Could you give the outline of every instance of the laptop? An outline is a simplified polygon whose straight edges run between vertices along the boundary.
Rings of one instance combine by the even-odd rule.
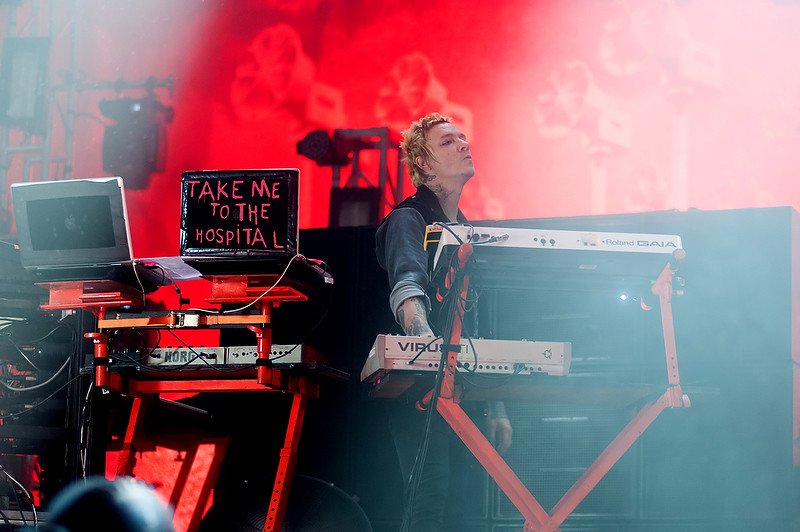
[[[11,184],[11,190],[21,261],[24,268],[32,273],[37,282],[113,280],[150,292],[159,286],[171,282],[165,273],[158,269],[139,264],[133,257],[123,182],[121,177],[100,178],[20,183]]]
[[[298,187],[299,169],[273,169],[196,171],[182,173],[182,191],[180,249],[181,259],[204,275],[227,275],[280,273],[298,252],[299,229],[298,224]]]

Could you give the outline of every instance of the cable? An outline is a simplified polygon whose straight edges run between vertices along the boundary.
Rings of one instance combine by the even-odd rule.
[[[274,357],[270,356],[270,362],[273,362],[289,355],[296,349],[302,345],[303,344],[299,343],[293,346],[293,347],[282,354]]]
[[[82,478],[86,478],[88,454],[88,448],[86,448],[86,444],[91,440],[91,423],[87,421],[87,411],[90,405],[90,400],[94,385],[94,379],[90,379],[85,398],[81,410],[79,427],[81,427],[79,439],[81,464],[81,468]]]
[[[127,359],[131,362],[137,363],[141,362],[151,355],[154,350],[160,345],[162,334],[160,329],[154,329],[157,336],[155,345],[152,349],[148,348],[146,340],[141,329],[134,329],[130,330],[120,329],[115,329],[109,339],[109,345],[112,346],[114,341],[119,341],[127,331],[128,332],[134,331],[140,340],[142,355],[137,361],[125,353],[121,353],[119,349],[115,352],[115,356],[123,357]]]
[[[289,268],[295,259],[305,259],[304,255],[298,253],[291,258],[275,283],[263,292],[252,301],[241,307],[235,309],[231,309],[220,312],[223,314],[228,314],[242,311],[253,306],[256,303],[264,297],[271,291],[278,286],[285,276]],[[221,311],[213,310],[197,308],[188,309],[188,310],[197,312],[216,313]]]
[[[462,268],[457,267],[458,251],[450,255],[449,262],[445,275],[451,275],[449,286],[444,291],[440,289],[436,295],[440,297],[441,305],[439,311],[439,318],[444,320],[443,335],[444,341],[451,341],[452,334],[456,316],[463,322],[466,312],[473,309],[480,297],[480,293],[473,298],[462,297],[461,293],[463,281],[466,274],[466,266]],[[437,405],[440,394],[440,384],[443,378],[449,352],[443,349],[426,417],[425,431],[406,489],[406,501],[400,531],[406,532],[410,524],[414,504],[426,458],[431,435],[432,417]],[[445,230],[451,233],[459,243],[463,244],[461,238],[446,224],[438,224]],[[470,337],[466,336],[473,350],[475,365],[472,371],[477,367],[477,354]],[[471,235],[474,229],[471,225],[467,240],[472,241]],[[474,264],[475,258],[470,254],[469,263]]]
[[[184,303],[189,301],[183,298],[182,292],[177,282],[173,282],[172,284],[173,288],[176,293],[178,297],[178,311],[181,311]]]
[[[326,317],[331,308],[333,300],[333,291],[331,288],[325,310],[322,315],[317,321],[314,325],[301,339],[296,347],[289,351],[291,352],[298,346],[304,344],[308,338],[321,324]]]
[[[117,353],[112,356],[132,362],[136,367],[153,372],[169,372],[184,369],[196,361],[201,361],[209,368],[220,373],[229,373],[238,371],[247,366],[239,366],[230,368],[226,367],[222,367],[212,364],[202,356],[202,352],[197,352],[193,347],[188,344],[171,329],[165,329],[174,337],[186,348],[191,352],[194,356],[182,364],[171,366],[155,366],[142,363],[143,358],[137,359],[125,353]],[[156,346],[150,352],[150,353],[158,347]]]
[[[432,421],[434,413],[437,409],[437,405],[440,394],[440,384],[444,376],[445,366],[447,365],[448,351],[442,350],[439,366],[437,371],[430,402],[427,407],[424,437],[418,451],[408,482],[406,492],[406,502],[400,532],[407,532],[413,512],[413,506],[419,486],[423,469],[427,458],[427,454],[430,441]],[[463,306],[459,308],[460,290],[452,290],[453,287],[460,288],[464,272],[460,270],[455,270],[455,274],[451,286],[443,298],[439,316],[445,320],[444,327],[443,342],[450,341],[455,321],[456,313],[463,319]]]
[[[468,335],[467,340],[472,350],[473,356],[473,368],[465,370],[469,373],[474,373],[477,371],[478,363],[478,354],[471,337]]]
[[[186,368],[197,360],[199,360],[209,365],[209,367],[222,371],[219,369],[211,365],[202,357],[200,353],[195,352],[191,347],[185,345],[195,356],[184,363],[179,365],[161,366],[155,366],[142,363],[140,359],[135,358],[126,353],[117,353],[113,355],[118,358],[134,364],[138,368],[147,370],[151,372],[167,372],[174,371]]]
[[[178,366],[161,367],[144,364],[142,362],[145,358],[157,348],[160,343],[160,329],[159,332],[159,338],[155,347],[149,350],[149,353],[137,360],[125,353],[115,353],[116,358],[123,358],[141,368],[151,371],[161,371],[165,372],[183,369],[198,359],[212,369],[221,373],[234,372],[249,367],[254,367],[255,364],[240,365],[233,368],[224,368],[210,363],[198,352],[181,338],[171,329],[166,329],[171,334],[186,348],[192,352],[194,357],[189,360],[185,363]],[[325,318],[330,310],[333,299],[333,293],[330,291],[325,310],[313,326],[305,334],[300,341],[284,353],[270,359],[273,361],[278,360],[287,356],[303,345],[308,337],[318,328]],[[288,265],[277,282],[260,296],[262,297],[278,284],[285,275],[288,270]],[[187,309],[192,311],[213,312],[217,312],[207,309]],[[143,343],[143,351],[148,349]],[[303,257],[299,254],[294,257]],[[234,309],[237,311],[242,309]],[[116,332],[123,332],[119,330]]]
[[[275,283],[263,292],[251,302],[241,307],[222,311],[215,309],[191,308],[186,310],[194,312],[230,314],[240,312],[249,308],[254,305],[280,284],[286,275],[293,262],[298,259],[307,259],[304,255],[298,253],[291,258]],[[208,366],[217,371],[222,372],[235,371],[247,366],[241,366],[236,369],[223,369],[210,364],[191,347],[171,330],[170,333],[178,339],[184,347],[188,348],[196,356],[188,362],[180,366],[172,366],[169,368],[158,368],[141,364],[126,355],[117,354],[142,367],[146,367],[151,370],[162,371],[169,371],[182,368],[199,358],[202,361]],[[324,312],[314,325],[303,337],[298,343],[284,354],[274,358],[274,360],[287,356],[303,344],[308,337],[317,329],[327,315],[331,307],[333,297],[331,292]],[[173,283],[174,288],[179,297],[179,307],[182,307],[184,301],[179,288],[176,283]]]
[[[5,523],[9,531],[10,532],[14,532],[14,528],[5,513],[1,510],[0,511],[0,515]]]
[[[26,321],[26,318],[20,317],[4,316],[0,318],[0,324],[1,322],[0,328],[3,330],[8,327],[9,327],[15,323],[22,322]]]
[[[36,344],[46,339],[63,327],[67,327],[71,332],[73,344],[75,342],[77,334],[73,328],[60,322],[65,318],[62,318],[57,325],[41,337],[27,341],[26,344]],[[14,331],[2,335],[28,364],[35,370],[40,371],[40,369],[20,348],[18,344],[11,339],[13,332]],[[17,323],[22,323],[19,321],[12,321],[2,328],[3,331]]]
[[[19,494],[12,484],[12,491],[14,495],[14,499],[18,509],[20,516],[20,518],[24,526],[27,526],[27,520],[24,515],[23,508],[22,504],[19,497]],[[3,473],[6,474],[8,480],[11,481],[12,477],[3,469]],[[21,485],[14,478],[14,482],[21,487]],[[1,465],[0,469],[2,469]]]
[[[272,361],[278,360],[289,355],[296,349],[302,346],[311,335],[321,324],[327,315],[331,307],[333,300],[333,290],[330,290],[325,310],[316,322],[294,346],[283,354],[269,359]]]
[[[67,327],[71,331],[73,338],[73,342],[77,334],[72,326],[60,323],[65,318],[62,318],[56,326],[52,328],[49,332],[44,335],[40,337],[35,339],[29,340],[29,343],[37,343],[42,341],[46,339],[53,334],[58,330],[63,327]]]
[[[71,359],[69,355],[62,365],[56,372],[56,373],[47,380],[41,383],[27,387],[20,388],[12,386],[1,380],[0,381],[0,386],[10,391],[15,392],[25,392],[37,390],[47,386],[57,378],[63,371],[68,365]]]
[[[414,364],[419,357],[435,342],[440,339],[444,339],[440,336],[435,336],[435,337],[422,348],[421,348],[413,358],[409,360],[408,364],[410,365]]]
[[[199,353],[195,351],[193,347],[189,345],[172,330],[168,329],[166,330],[195,356],[184,364],[170,369],[179,369],[185,367],[191,363],[198,359],[210,368],[221,373],[224,373],[239,370],[235,369],[221,368],[210,363]]]
[[[147,296],[147,291],[136,267],[138,264],[144,264],[144,261],[140,259],[133,259],[132,270],[142,295],[142,308],[146,308],[147,304],[146,298]],[[156,284],[160,286],[164,286],[164,281],[169,277],[166,269],[159,264],[153,262],[153,265],[159,269],[161,273],[161,278]]]
[[[31,360],[28,357],[20,348],[19,346],[8,338],[8,341],[21,357],[36,371],[40,371],[40,368]]]
[[[463,244],[464,242],[451,228],[452,225],[456,225],[463,226],[468,228],[467,241],[472,241],[471,235],[474,234],[474,226],[468,223],[458,224],[439,222],[435,222],[434,224],[439,226],[446,230],[455,238],[459,245]]]
[[[138,259],[133,261],[132,269],[134,276],[141,291],[142,299],[142,308],[146,308],[146,291],[142,281],[137,270],[136,265],[141,262]]]
[[[427,452],[429,445],[434,408],[429,406],[426,416],[424,436],[417,453],[414,464],[406,488],[406,502],[404,507],[403,518],[399,532],[407,532],[412,515],[412,510],[421,478],[422,471],[427,457]],[[433,389],[435,395],[438,386]],[[440,371],[443,369],[440,363]],[[438,377],[436,382],[438,385]]]
[[[71,384],[77,379],[81,377],[78,375],[73,377],[49,395],[37,403],[18,412],[10,414],[0,414],[0,420],[4,419],[8,419],[15,418],[28,413],[34,410],[55,396],[65,388]]]
[[[29,491],[0,465],[0,471],[5,474],[8,480],[20,488],[30,502],[31,509],[33,514],[34,528],[38,530],[38,518],[34,501]],[[22,518],[24,526],[27,526],[27,522],[24,516],[21,505],[19,505],[19,501],[16,501],[19,507],[20,515]],[[15,496],[16,498],[16,490],[14,490]]]

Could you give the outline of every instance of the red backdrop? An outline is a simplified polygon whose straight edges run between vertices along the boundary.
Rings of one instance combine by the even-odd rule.
[[[147,190],[129,192],[136,255],[140,257],[177,253],[180,173],[185,170],[272,167],[301,168],[301,228],[326,226],[332,172],[296,154],[296,142],[314,129],[390,127],[398,131],[419,116],[435,109],[454,116],[471,140],[478,173],[464,193],[464,210],[473,219],[565,216],[691,208],[708,209],[800,204],[795,178],[800,162],[796,156],[800,107],[797,61],[800,8],[796,2],[759,0],[631,1],[502,0],[490,3],[453,3],[441,0],[395,2],[242,0],[236,2],[187,0],[123,2],[84,0],[78,12],[59,2],[51,72],[68,69],[70,23],[77,27],[76,73],[86,82],[175,77],[175,91],[155,90],[162,102],[175,107],[175,120],[169,127],[166,171],[154,176]],[[117,97],[113,91],[82,91],[77,95],[73,177],[103,176],[101,150],[104,125],[111,122],[99,114],[98,100]],[[18,22],[23,34],[37,26],[23,6]],[[12,161],[7,182],[21,179],[19,162]],[[55,124],[53,150],[59,151],[59,129]],[[139,97],[144,91],[127,90],[122,95]],[[53,166],[49,177],[57,177],[64,169]]]

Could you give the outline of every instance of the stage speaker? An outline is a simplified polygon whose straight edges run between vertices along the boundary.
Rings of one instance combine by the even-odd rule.
[[[648,301],[655,306],[654,311],[644,311],[641,306],[642,293],[623,294],[614,286],[597,286],[588,291],[563,286],[537,290],[484,290],[479,301],[479,322],[480,336],[510,340],[529,340],[559,342],[570,342],[572,350],[570,376],[591,379],[595,384],[612,382],[616,385],[648,384],[661,383],[667,378],[661,319],[657,301]]]
[[[515,221],[503,222],[503,226],[586,231],[680,235],[687,255],[676,274],[686,281],[681,295],[672,298],[681,387],[691,400],[691,408],[668,409],[657,418],[623,459],[633,452],[641,455],[641,464],[634,464],[639,522],[665,525],[658,530],[790,530],[798,520],[798,478],[792,455],[795,450],[797,403],[794,399],[792,366],[797,367],[798,330],[800,271],[800,215],[789,207],[720,211],[676,211],[607,216]],[[555,294],[540,298],[539,311],[534,300],[514,312],[507,312],[494,328],[507,335],[529,329],[527,338],[573,342],[573,366],[569,375],[587,381],[606,373],[608,383],[615,373],[627,380],[638,375],[641,382],[665,383],[663,345],[642,333],[656,328],[646,321],[660,318],[657,308],[628,319],[622,307],[612,308],[607,317],[592,311],[602,291],[580,295],[589,311],[578,312],[574,295],[564,294],[564,302]],[[575,338],[552,336],[577,324]],[[588,499],[579,513],[595,504]],[[617,474],[618,463],[609,474]],[[706,526],[688,525],[690,521]]]
[[[548,385],[560,382],[575,385],[576,395],[565,405],[562,397],[537,403],[506,403],[514,434],[514,443],[505,456],[507,463],[541,505],[549,512],[631,420],[637,405],[626,399],[626,391],[663,383],[667,378],[661,317],[657,301],[649,296],[650,283],[620,282],[615,278],[593,277],[591,283],[565,271],[547,285],[521,282],[517,288],[489,288],[482,291],[479,307],[480,336],[510,340],[569,342],[572,348],[571,368],[567,377],[549,378]],[[623,521],[634,519],[639,513],[642,443],[637,441],[613,466],[569,516],[582,522]],[[518,519],[521,527],[522,516],[502,491],[495,487],[493,523]],[[600,402],[589,394],[581,398],[581,390],[607,390]],[[653,268],[653,279],[658,275],[660,267]],[[652,311],[644,311],[643,305],[653,307]]]
[[[521,403],[505,403],[514,432],[514,442],[504,457],[511,468],[541,505],[548,511],[554,506],[614,438],[630,419],[630,410],[616,406],[578,405],[552,405]],[[633,515],[636,511],[639,450],[635,443],[578,506],[571,516],[586,515],[607,518],[624,518]],[[497,491],[494,520],[522,517],[518,511],[501,490],[494,486]]]

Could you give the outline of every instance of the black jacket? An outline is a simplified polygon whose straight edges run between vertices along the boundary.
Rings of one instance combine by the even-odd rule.
[[[385,217],[376,234],[376,255],[380,266],[387,271],[392,292],[390,296],[391,311],[395,313],[400,303],[408,297],[421,296],[428,299],[428,305],[431,312],[431,325],[437,333],[437,305],[435,299],[428,293],[431,267],[431,256],[423,247],[426,226],[438,222],[445,222],[449,221],[442,209],[437,197],[430,189],[423,185],[418,188],[416,193],[400,203]],[[459,223],[466,223],[466,218],[459,209],[458,218]]]

